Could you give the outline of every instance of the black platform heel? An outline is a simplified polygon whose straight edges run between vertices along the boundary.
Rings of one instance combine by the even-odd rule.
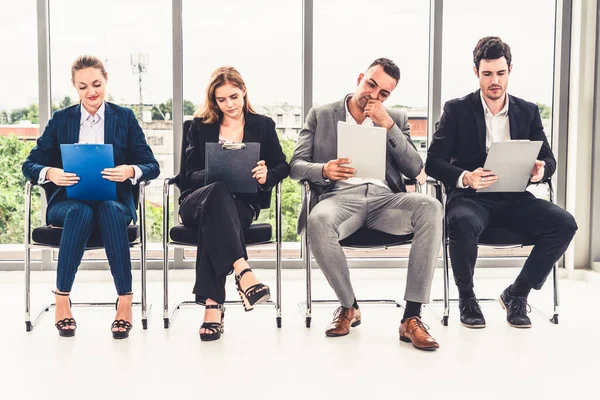
[[[124,320],[120,319],[118,320],[114,320],[111,326],[111,331],[114,339],[123,339],[128,338],[130,330],[134,327],[131,322]],[[115,305],[115,310],[118,310],[119,298],[117,298]],[[123,331],[113,331],[113,329],[117,329],[122,328],[126,329]],[[123,295],[134,295],[131,291],[130,293],[126,293]]]
[[[60,337],[74,337],[77,325],[74,318],[65,318],[60,320],[55,323],[55,326],[58,330]],[[51,291],[56,295],[69,297],[70,293],[60,293],[55,291]],[[72,302],[69,298],[69,305],[71,306]],[[74,327],[73,329],[69,328],[72,326]]]
[[[221,304],[210,304],[205,306],[206,309],[221,309],[221,323],[213,322],[203,322],[200,328],[205,330],[205,333],[200,333],[200,337],[201,341],[214,341],[219,339],[224,332],[224,319],[225,307]]]
[[[250,268],[245,268],[240,274],[235,276],[237,288],[239,294],[246,312],[251,311],[254,305],[266,302],[270,299],[270,291],[269,287],[261,283],[256,284],[249,287],[245,290],[242,290],[240,283],[241,279],[245,273],[252,271]]]

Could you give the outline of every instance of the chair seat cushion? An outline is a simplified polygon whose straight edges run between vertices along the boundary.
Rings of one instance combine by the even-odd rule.
[[[268,243],[271,241],[272,233],[272,226],[267,223],[255,223],[243,231],[246,245]],[[170,228],[170,236],[171,240],[178,243],[197,246],[198,231],[198,227],[190,227],[181,225]]]
[[[479,239],[479,243],[485,245],[532,245],[536,243],[536,238],[523,232],[517,231],[511,228],[503,227],[490,227],[481,234]]]
[[[34,243],[53,246],[59,246],[63,230],[64,229],[56,227],[42,226],[34,229],[32,233],[32,240]],[[90,237],[87,244],[87,248],[103,248],[104,246],[100,230],[96,228]],[[129,225],[127,228],[128,239],[130,244],[136,241],[139,237],[140,233],[139,226],[135,225]]]
[[[345,247],[365,248],[374,247],[388,247],[410,243],[413,238],[414,234],[400,235],[394,235],[363,227],[348,237],[340,241],[340,244]]]

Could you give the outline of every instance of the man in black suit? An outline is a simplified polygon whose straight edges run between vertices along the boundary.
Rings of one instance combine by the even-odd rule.
[[[477,255],[478,238],[489,225],[510,227],[535,239],[535,245],[514,283],[504,290],[499,300],[507,312],[507,321],[511,327],[530,328],[532,323],[527,315],[527,297],[531,289],[540,289],[555,264],[566,250],[577,229],[577,225],[572,215],[548,201],[536,198],[528,191],[520,193],[479,193],[475,190],[493,185],[498,179],[493,172],[482,168],[492,141],[528,140],[544,142],[531,173],[530,183],[549,181],[556,168],[556,163],[543,129],[538,107],[534,104],[508,94],[506,90],[512,68],[510,47],[498,37],[485,37],[478,42],[474,50],[474,71],[479,80],[480,89],[462,98],[449,101],[445,104],[442,116],[428,151],[426,166],[427,174],[443,182],[448,191],[447,220],[451,261],[456,285],[459,290],[460,323],[471,328],[485,328],[485,320],[474,293],[473,276]]]

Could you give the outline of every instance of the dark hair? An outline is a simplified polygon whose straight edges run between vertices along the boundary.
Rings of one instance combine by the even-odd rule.
[[[381,58],[374,60],[368,68],[369,69],[374,66],[381,66],[386,74],[393,78],[398,82],[400,79],[400,70],[398,66],[391,60],[387,58]]]
[[[473,51],[473,60],[478,72],[481,60],[495,60],[505,56],[507,63],[510,67],[512,58],[509,45],[505,43],[498,37],[492,36],[488,36],[479,40]]]
[[[100,70],[102,74],[105,79],[107,78],[107,74],[103,64],[100,59],[94,56],[88,55],[81,55],[74,61],[71,68],[72,76],[72,81],[74,81],[74,76],[77,71],[88,68],[95,68]]]

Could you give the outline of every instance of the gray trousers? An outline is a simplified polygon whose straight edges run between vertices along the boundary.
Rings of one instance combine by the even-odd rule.
[[[319,197],[319,201],[309,214],[308,228],[308,236],[312,253],[326,278],[333,289],[342,306],[349,308],[353,303],[355,296],[351,283],[347,260],[339,242],[364,226],[387,233],[399,235],[415,233],[409,256],[408,271],[404,300],[421,303],[428,303],[434,271],[442,240],[443,211],[440,202],[429,195],[414,193],[394,193],[390,190],[373,184],[364,184],[347,188],[326,192]]]

